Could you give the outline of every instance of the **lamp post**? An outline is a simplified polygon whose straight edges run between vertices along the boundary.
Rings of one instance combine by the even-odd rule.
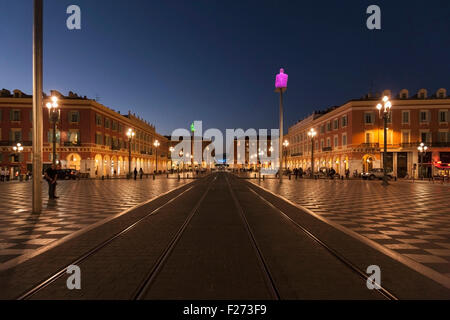
[[[383,120],[384,126],[384,142],[383,163],[383,180],[382,184],[385,186],[389,185],[388,181],[386,164],[387,158],[387,123],[390,116],[390,112],[392,107],[392,105],[387,96],[384,96],[382,102],[383,100],[383,104],[379,103],[376,107],[378,109],[380,118],[384,119]]]
[[[43,102],[43,0],[34,0],[33,11],[33,96],[33,106],[32,111],[33,115],[32,138],[32,153],[33,151],[32,164],[33,183],[32,192],[32,212],[36,214],[40,214],[42,210],[42,159],[43,139],[42,135],[43,121],[43,114],[42,110]]]
[[[287,90],[288,76],[288,75],[284,73],[284,68],[280,68],[280,73],[276,75],[275,88],[275,92],[278,92],[280,94],[279,117],[279,153],[280,151],[279,158],[279,175],[280,183],[282,183],[282,174],[281,170],[282,166],[282,154],[283,132],[283,93]]]
[[[420,178],[423,179],[423,161],[424,155],[428,149],[428,147],[423,143],[421,143],[418,148],[419,154],[420,152],[420,168],[419,166],[420,174]]]
[[[169,149],[171,162],[171,168],[173,171],[174,167],[172,153],[174,152],[175,148],[171,146]]]
[[[285,161],[285,170],[287,170],[287,149],[289,145],[289,143],[286,139],[283,143],[284,150],[285,154],[284,153]]]
[[[20,170],[21,165],[20,160],[20,154],[24,149],[22,145],[20,144],[22,143],[17,143],[16,146],[13,147],[14,152],[19,154],[19,180],[20,178],[20,174],[21,168]]]
[[[46,105],[48,109],[49,113],[49,118],[53,126],[53,133],[52,137],[53,151],[52,161],[53,165],[56,165],[56,125],[59,120],[60,116],[60,110],[57,108],[59,107],[58,102],[58,98],[54,96],[52,97],[51,98],[52,102],[48,102]]]
[[[158,147],[160,146],[160,142],[157,140],[155,140],[153,145],[155,146],[156,156],[156,174],[158,174]]]
[[[313,129],[315,128],[311,128],[308,133],[308,135],[311,139],[311,178],[314,178],[314,138],[317,134],[317,132]]]
[[[135,132],[130,128],[129,130],[128,128],[127,134],[126,134],[128,138],[129,152],[129,164],[128,162],[129,170],[128,177],[131,178],[131,144],[132,140],[135,135]]]

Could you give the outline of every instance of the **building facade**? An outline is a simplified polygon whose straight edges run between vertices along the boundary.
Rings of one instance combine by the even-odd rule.
[[[376,106],[384,95],[390,97],[392,107],[388,123],[387,138],[386,168],[399,178],[420,176],[419,170],[424,176],[448,175],[450,167],[450,144],[449,121],[450,99],[445,89],[440,89],[435,93],[429,96],[427,90],[422,89],[411,97],[407,89],[403,89],[395,98],[388,89],[383,94],[372,97],[369,95],[361,99],[352,100],[339,107],[335,107],[323,112],[317,112],[290,127],[287,138],[289,143],[287,164],[289,168],[302,168],[306,170],[311,167],[312,140],[308,135],[309,129],[314,128],[317,134],[314,138],[314,166],[315,172],[321,168],[333,168],[342,176],[348,168],[351,175],[356,172],[366,172],[371,169],[383,167],[382,163],[384,148],[384,125]],[[417,147],[423,142],[428,148],[427,153],[423,155],[423,163]]]
[[[125,176],[128,172],[130,163],[132,171],[143,169],[144,173],[153,173],[156,168],[160,171],[166,171],[169,145],[167,138],[157,133],[154,126],[130,112],[124,115],[109,108],[93,100],[82,97],[70,92],[67,97],[56,91],[52,91],[50,96],[56,96],[59,100],[59,118],[56,131],[56,159],[62,168],[76,169],[90,177],[104,177]],[[10,91],[3,89],[0,93],[0,167],[6,168],[12,177],[31,171],[32,165],[32,97],[18,90]],[[52,164],[53,146],[53,125],[50,120],[49,112],[45,106],[51,97],[45,96],[43,111],[43,159],[44,168]],[[130,128],[136,133],[131,142],[131,160],[129,156],[129,139],[126,134]],[[21,143],[24,148],[21,152],[13,151],[17,143]],[[155,140],[159,140],[160,144],[157,151],[154,144]]]

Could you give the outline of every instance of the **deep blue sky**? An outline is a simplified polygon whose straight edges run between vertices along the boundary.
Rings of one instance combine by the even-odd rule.
[[[290,77],[288,93],[285,100],[286,122],[290,125],[317,109],[324,109],[362,96],[369,91],[373,80],[375,90],[407,88],[413,92],[422,87],[434,91],[441,87],[450,88],[450,0],[398,1],[297,1],[161,0],[157,1],[145,0],[45,0],[44,88],[46,92],[53,88],[65,94],[70,90],[92,98],[100,97],[100,102],[114,109],[126,112],[130,109],[156,125],[158,132],[169,134],[175,128],[188,126],[192,120],[203,120],[205,128],[277,128],[278,116],[278,97],[273,93],[274,75],[283,66]],[[32,0],[0,0],[0,88],[21,89],[30,94],[32,90]],[[69,31],[66,27],[66,8],[71,4],[80,5],[82,12],[82,31]],[[369,31],[366,27],[366,8],[372,3],[382,8],[382,31]]]

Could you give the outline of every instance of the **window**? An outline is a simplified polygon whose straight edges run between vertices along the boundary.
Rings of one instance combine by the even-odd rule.
[[[106,118],[105,119],[105,123],[104,121],[105,127],[106,128],[108,128],[109,130],[110,126],[110,119]]]
[[[80,115],[78,111],[70,111],[69,114],[69,123],[79,123],[80,117]]]
[[[80,142],[80,135],[79,130],[74,130],[70,129],[68,133],[68,142],[70,142],[72,144],[79,144]]]
[[[402,111],[402,124],[409,124],[410,114],[410,112],[408,111]]]
[[[10,113],[10,120],[13,121],[20,121],[21,119],[21,111],[19,110],[11,110]]]
[[[405,143],[410,143],[410,131],[402,131],[402,143],[407,144]]]
[[[448,111],[446,110],[443,110],[439,111],[439,122],[442,123],[447,123],[448,119]]]
[[[323,134],[325,133],[325,125],[322,125],[320,128],[320,133]]]
[[[342,145],[345,146],[347,145],[347,136],[348,135],[344,134],[342,136]]]
[[[48,132],[48,143],[53,143],[53,129],[50,129]],[[60,143],[60,133],[58,129],[56,131],[56,143]]]
[[[98,133],[96,135],[96,144],[101,145],[103,145],[103,138],[102,134]]]
[[[335,119],[334,122],[333,129],[336,130],[339,128],[339,123],[338,119]]]
[[[438,131],[438,142],[447,142],[447,132],[440,131],[439,133]]]
[[[420,122],[428,122],[429,120],[429,112],[427,111],[420,111]]]
[[[118,123],[115,121],[113,121],[112,124],[112,129],[113,131],[117,131],[118,127]]]
[[[327,138],[327,147],[331,147],[331,139],[329,138]]]
[[[335,136],[334,139],[334,147],[338,147],[339,146],[338,141],[338,136]]]
[[[373,124],[374,119],[373,114],[372,112],[366,112],[364,116],[365,120],[365,124]]]
[[[368,132],[366,132],[365,137],[365,142],[368,144],[372,143],[373,139],[372,141],[372,133]]]
[[[123,126],[120,122],[118,125],[118,132],[121,133],[123,132]]]
[[[100,115],[96,114],[96,124],[97,126],[101,126],[102,124],[102,117]]]
[[[430,143],[431,141],[431,133],[429,132],[421,132],[421,142],[426,143]]]
[[[322,139],[320,143],[320,146],[322,150],[324,147],[324,140]]]
[[[327,125],[327,131],[331,131],[331,122],[328,122]]]
[[[347,121],[348,123],[347,118],[347,116],[343,116],[342,119],[342,127],[346,127],[347,125]]]
[[[107,146],[111,146],[111,137],[107,135],[105,137],[105,145]],[[105,122],[106,124],[106,121]]]

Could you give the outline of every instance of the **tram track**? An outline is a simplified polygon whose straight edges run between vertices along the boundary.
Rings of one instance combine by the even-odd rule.
[[[125,235],[129,233],[149,218],[155,215],[164,208],[195,188],[195,186],[189,186],[187,189],[178,194],[153,210],[121,230],[75,259],[64,267],[26,291],[19,296],[16,300],[26,300],[30,299],[50,286],[59,279],[66,274],[67,268],[72,265],[77,265],[88,260],[103,249]],[[202,196],[201,201],[206,196],[207,190]],[[208,190],[212,183],[210,180]],[[213,182],[216,178],[215,176],[212,180]],[[191,215],[187,218],[190,219]],[[210,177],[206,177],[208,180]]]
[[[306,235],[317,244],[328,252],[332,256],[337,259],[340,263],[346,267],[363,280],[363,286],[369,279],[369,275],[359,268],[344,256],[321,240],[321,239],[306,227],[302,225],[294,220],[287,214],[282,210],[276,206],[252,188],[247,185],[247,189],[258,198],[273,210],[277,212],[283,219],[293,226]],[[398,297],[380,284],[378,283],[374,283],[372,284],[380,289],[375,290],[387,300],[398,300]]]

